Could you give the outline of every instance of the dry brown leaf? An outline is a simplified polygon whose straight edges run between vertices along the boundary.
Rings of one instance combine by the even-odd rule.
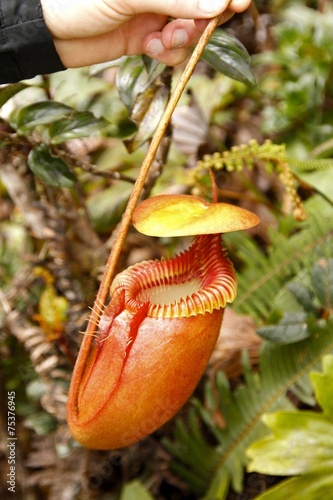
[[[213,378],[217,370],[224,370],[229,378],[234,378],[240,375],[242,371],[241,362],[241,352],[245,349],[248,351],[252,365],[258,364],[259,351],[262,340],[256,333],[257,324],[248,316],[240,315],[230,308],[226,308],[222,325],[219,337],[209,363],[208,375]]]

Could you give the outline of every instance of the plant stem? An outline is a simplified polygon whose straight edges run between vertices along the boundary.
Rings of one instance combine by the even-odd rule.
[[[106,303],[110,286],[123,245],[125,241],[132,217],[134,211],[145,183],[148,173],[161,141],[170,121],[173,112],[194,70],[209,39],[219,22],[220,15],[211,20],[204,31],[171,95],[159,124],[153,136],[142,165],[122,218],[112,249],[110,253],[99,289],[83,340],[79,357],[86,358],[96,331],[96,325],[101,314],[101,305]]]

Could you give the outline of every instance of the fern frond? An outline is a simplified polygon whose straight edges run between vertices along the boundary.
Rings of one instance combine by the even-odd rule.
[[[256,140],[252,140],[247,144],[232,147],[230,151],[225,151],[221,153],[217,152],[212,155],[205,155],[203,159],[198,162],[194,175],[200,185],[200,179],[203,171],[212,169],[219,170],[224,169],[230,172],[243,170],[246,166],[251,169],[256,161],[260,160],[270,174],[274,168],[279,175],[281,182],[284,184],[293,206],[293,212],[295,219],[301,221],[305,219],[306,217],[302,202],[297,192],[294,176],[290,167],[290,161],[285,154],[285,144],[278,145],[269,140],[260,145]]]
[[[195,492],[206,500],[222,500],[226,498],[230,484],[236,492],[242,491],[244,467],[247,462],[245,450],[251,442],[261,437],[267,432],[261,421],[262,414],[279,409],[289,409],[292,405],[286,394],[289,390],[294,391],[295,385],[301,388],[307,375],[319,362],[325,354],[333,352],[333,316],[330,312],[327,320],[320,319],[307,322],[309,337],[299,342],[286,345],[264,341],[259,360],[259,373],[253,373],[247,357],[244,363],[244,384],[232,392],[227,378],[223,372],[217,372],[214,386],[210,381],[206,388],[206,407],[199,401],[193,401],[198,414],[219,443],[215,447],[208,444],[204,445],[199,423],[191,424],[189,429],[182,423],[182,432],[177,434],[177,443],[172,445],[177,448],[177,472],[183,477],[192,475]],[[322,262],[322,257],[332,259],[333,227],[333,208],[319,196],[312,198],[308,205],[309,218],[295,234],[272,233],[272,245],[266,256],[252,240],[243,237],[244,245],[240,248],[239,255],[247,265],[239,277],[240,293],[236,303],[239,309],[239,301],[243,298],[242,309],[250,314],[254,308],[256,320],[263,320],[271,311],[275,298],[284,288],[286,283],[297,276],[307,274],[313,286],[314,296],[319,300],[318,290],[325,295],[325,289],[330,290],[330,282],[326,280],[322,286],[317,287],[318,277],[314,274],[318,261]],[[209,457],[205,468],[197,458],[200,453]],[[220,425],[221,420],[226,422],[226,428]],[[311,317],[312,310],[310,306],[308,313]]]
[[[224,237],[225,243],[237,249],[237,256],[245,265],[238,277],[238,295],[234,305],[235,309],[241,313],[251,315],[256,322],[260,323],[267,318],[271,311],[274,299],[287,281],[291,279],[303,268],[311,268],[320,255],[332,256],[333,238],[333,208],[321,198],[317,197],[310,200],[306,207],[308,217],[306,221],[300,224],[300,230],[291,236],[274,231],[270,231],[271,245],[267,256],[253,240],[240,233],[229,235]]]
[[[292,165],[296,167],[299,171],[304,171],[304,172],[324,170],[333,167],[333,159],[318,159],[302,160],[288,159],[288,162]]]
[[[200,174],[201,169],[215,169],[217,170],[224,169],[228,171],[242,170],[245,164],[251,168],[255,160],[260,160],[266,164],[268,170],[274,163],[278,172],[281,168],[281,165],[285,164],[292,165],[304,171],[325,169],[333,166],[333,159],[323,159],[313,158],[309,160],[301,160],[288,157],[285,152],[285,144],[275,144],[270,140],[266,140],[261,146],[256,140],[252,140],[247,144],[243,144],[239,146],[233,146],[229,151],[225,151],[221,153],[216,152],[211,155],[205,155],[204,158],[197,163],[197,173]]]
[[[302,202],[297,192],[295,181],[295,177],[303,172],[312,172],[319,171],[333,167],[333,160],[313,158],[308,160],[301,160],[289,158],[286,154],[284,144],[278,145],[269,140],[260,145],[256,140],[252,140],[247,144],[232,147],[230,151],[216,152],[211,155],[205,155],[202,160],[198,161],[194,174],[199,186],[203,172],[213,169],[218,170],[224,169],[229,172],[238,171],[242,171],[246,167],[251,169],[256,161],[260,161],[269,173],[275,169],[279,176],[280,180],[284,185],[292,203],[294,216],[296,220],[303,221],[306,217]],[[294,166],[296,170],[292,171],[291,166]]]
[[[173,455],[174,459],[171,464],[171,469],[181,477],[186,480],[191,487],[193,491],[199,494],[203,492],[209,482],[211,476],[211,472],[217,463],[218,455],[214,447],[209,445],[204,438],[201,429],[200,420],[196,411],[192,408],[189,413],[188,424],[187,427],[181,419],[177,420],[174,433],[175,441],[163,440],[163,443],[167,450]]]
[[[299,410],[290,412],[281,411],[264,415],[263,420],[271,432],[268,436],[252,444],[247,451],[247,455],[250,459],[248,470],[270,475],[287,476],[299,476],[293,480],[282,481],[276,486],[267,490],[255,499],[260,500],[278,500],[282,498],[315,499],[328,498],[333,486],[333,407],[332,402],[333,380],[333,356],[328,355],[323,358],[322,372],[313,371],[310,375],[314,393],[318,404],[322,411]]]
[[[183,436],[178,435],[177,443],[178,449],[177,459],[183,464],[178,469],[178,473],[183,475],[184,471],[195,475],[201,480],[197,482],[197,494],[204,495],[204,500],[225,500],[230,485],[238,492],[242,491],[243,471],[246,464],[245,450],[250,443],[268,433],[261,421],[262,414],[281,408],[291,408],[291,403],[285,396],[287,390],[307,373],[316,366],[324,355],[333,351],[333,317],[331,316],[325,324],[321,323],[314,327],[310,338],[296,344],[285,346],[264,342],[260,357],[260,375],[251,375],[245,384],[232,393],[225,375],[221,372],[217,374],[215,392],[215,411],[221,411],[227,423],[226,428],[219,428],[214,419],[214,412],[209,412],[196,400],[195,405],[201,417],[214,435],[219,445],[208,448],[210,475],[210,481],[206,483],[207,466],[203,473],[202,466],[194,459],[193,451],[196,447],[196,455],[202,448],[202,443],[193,430],[183,427]],[[206,484],[206,492],[202,486]]]
[[[315,157],[324,157],[332,156],[333,154],[333,138],[332,138],[328,140],[319,145],[312,150],[312,156]]]

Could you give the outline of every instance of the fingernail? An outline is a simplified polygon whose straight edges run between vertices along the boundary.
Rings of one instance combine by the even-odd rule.
[[[175,48],[179,48],[185,46],[188,41],[188,37],[186,31],[183,29],[176,29],[173,34],[172,39],[172,47]]]
[[[164,48],[160,40],[156,38],[150,41],[147,46],[147,53],[148,51],[151,56],[156,56],[162,53],[164,49]]]
[[[229,2],[225,0],[200,0],[199,7],[202,12],[206,14],[217,14],[226,8]]]

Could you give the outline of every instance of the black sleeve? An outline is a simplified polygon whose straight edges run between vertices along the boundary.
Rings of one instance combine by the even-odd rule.
[[[40,74],[51,73],[65,69],[57,53],[51,36],[44,22],[40,0],[0,0],[0,83],[10,83],[19,81],[23,79],[28,79]]]

